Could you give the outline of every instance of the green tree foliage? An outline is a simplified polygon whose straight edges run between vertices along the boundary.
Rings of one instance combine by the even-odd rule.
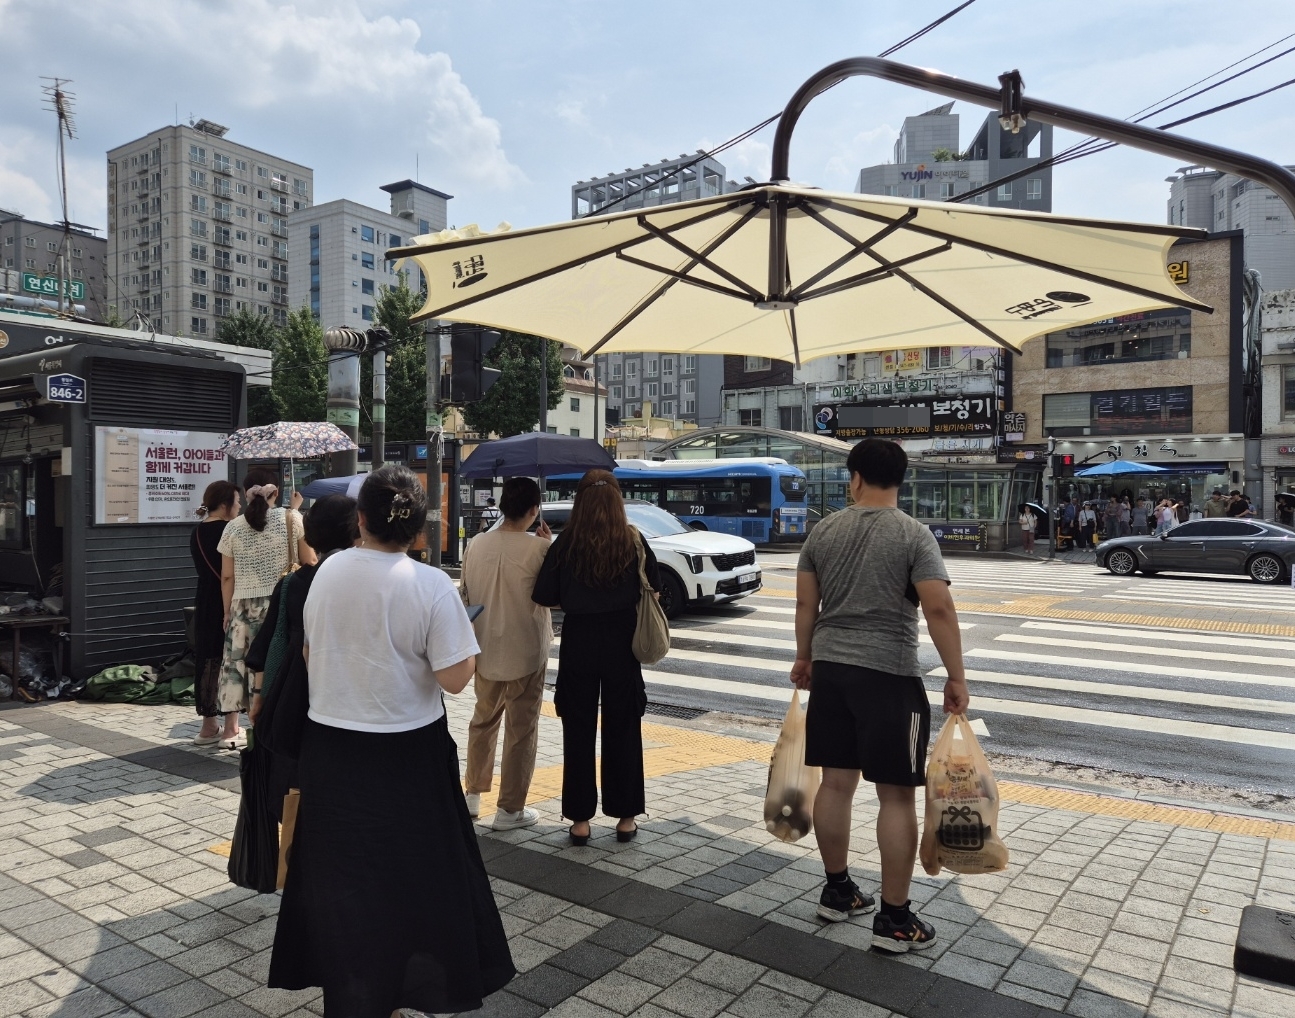
[[[215,338],[222,343],[273,351],[278,334],[269,317],[257,314],[244,307],[232,315],[219,321]],[[265,425],[283,419],[281,401],[277,398],[273,385],[252,384],[250,378],[247,390],[247,426]],[[269,380],[261,379],[256,381],[263,383]]]
[[[409,289],[405,273],[399,273],[397,286],[381,288],[375,308],[375,325],[386,328],[391,334],[387,380],[386,437],[389,442],[416,441],[424,439],[426,434],[426,342],[422,324],[409,321],[424,306],[424,293]],[[372,375],[370,358],[366,357],[366,364],[361,383],[366,417],[371,416]]]
[[[944,162],[953,161],[958,158],[958,154],[946,147],[936,147],[932,153],[932,157],[935,162]]]
[[[469,426],[482,435],[493,433],[503,438],[532,430],[539,420],[540,357],[542,349],[547,359],[548,409],[553,410],[561,404],[564,394],[560,343],[520,333],[504,332],[501,340],[487,356],[486,365],[502,370],[501,376],[482,400],[464,407],[464,419]]]
[[[322,330],[307,306],[289,313],[286,326],[281,330],[273,349],[273,370],[274,394],[280,413],[279,419],[293,421],[321,421],[325,420],[327,397],[327,352],[324,346]]]

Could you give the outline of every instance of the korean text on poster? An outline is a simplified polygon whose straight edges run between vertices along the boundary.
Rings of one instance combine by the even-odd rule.
[[[208,483],[228,478],[228,462],[221,446],[225,436],[220,433],[162,430],[99,426],[95,428],[95,524],[118,524],[192,523]]]

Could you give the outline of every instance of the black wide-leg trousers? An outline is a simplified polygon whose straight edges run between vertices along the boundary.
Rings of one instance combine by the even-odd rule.
[[[641,722],[646,706],[646,693],[640,663],[634,658],[631,647],[637,620],[636,608],[595,614],[567,614],[564,618],[554,705],[563,725],[563,769],[562,812],[567,819],[578,822],[592,818],[598,807],[595,757],[600,702],[602,721],[601,764],[603,814],[614,818],[631,817],[645,812],[644,772]]]

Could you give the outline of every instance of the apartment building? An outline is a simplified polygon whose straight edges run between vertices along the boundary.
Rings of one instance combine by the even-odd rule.
[[[720,422],[720,395],[724,374],[722,355],[685,356],[656,353],[614,353],[599,357],[599,379],[607,386],[607,424],[615,424],[623,419],[640,417],[645,399],[651,403],[659,416],[704,425]],[[725,167],[713,158],[682,154],[678,157],[575,183],[570,190],[572,219],[602,212],[608,214],[681,202],[737,191],[740,185],[726,177]]]
[[[227,139],[228,128],[205,119],[189,124],[167,126],[107,152],[108,232],[106,276],[108,301],[124,319],[139,311],[156,329],[173,335],[202,336],[213,334],[220,319],[246,307],[283,325],[290,305],[288,222],[292,213],[311,206],[313,199],[313,169]]]
[[[384,257],[385,251],[409,242],[411,237],[445,229],[448,203],[452,196],[411,179],[381,186],[390,196],[390,212],[384,212],[345,198],[292,212],[288,221],[288,249],[291,265],[302,267],[293,273],[288,288],[290,307],[308,306],[323,327],[346,326],[364,331],[374,319],[377,298],[384,286],[397,286],[396,264]],[[423,288],[421,270],[410,264],[408,286],[416,291]]]
[[[59,257],[63,247],[64,231],[62,225],[28,219],[17,211],[0,210],[0,307],[19,308],[43,307],[49,309],[58,308]],[[84,316],[100,322],[107,317],[105,277],[106,240],[87,227],[76,226],[69,229],[65,273],[65,291],[72,306],[83,309]]]

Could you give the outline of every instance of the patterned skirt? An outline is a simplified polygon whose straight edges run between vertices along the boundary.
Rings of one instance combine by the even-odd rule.
[[[230,621],[226,634],[218,688],[218,705],[220,713],[233,713],[247,710],[249,702],[249,675],[244,660],[247,652],[263,624],[271,598],[267,596],[232,600],[230,610]]]

